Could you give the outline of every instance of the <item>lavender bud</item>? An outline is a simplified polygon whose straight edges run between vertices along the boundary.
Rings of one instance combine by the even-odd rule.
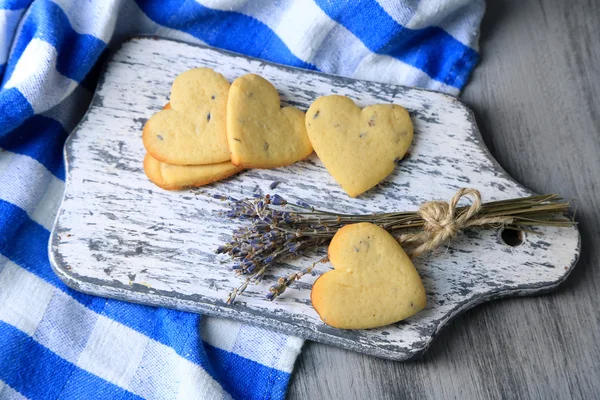
[[[267,257],[266,257],[264,261],[265,264],[271,264],[275,259],[276,258],[272,255],[271,255]]]
[[[288,243],[286,246],[291,254],[295,252],[300,248],[301,244],[299,243]]]
[[[287,204],[287,201],[279,195],[276,194],[272,197],[271,202],[274,205],[283,205]]]
[[[280,285],[276,284],[275,284],[271,286],[270,285],[269,291],[272,292],[278,292],[280,288]]]

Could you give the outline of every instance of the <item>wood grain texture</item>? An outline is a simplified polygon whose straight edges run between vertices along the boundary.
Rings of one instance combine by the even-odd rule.
[[[600,248],[600,178],[600,79],[599,2],[547,0],[531,2],[510,0],[488,2],[482,29],[482,61],[462,97],[474,111],[485,142],[501,165],[516,179],[538,192],[556,192],[577,201],[583,250],[578,266],[558,292],[538,297],[496,301],[474,309],[455,319],[420,361],[405,363],[389,362],[310,342],[305,345],[293,377],[289,394],[289,399],[457,399],[599,399],[600,395]]]
[[[58,275],[72,287],[97,295],[239,319],[314,340],[381,357],[403,360],[421,355],[448,320],[475,305],[494,298],[537,293],[555,288],[570,272],[579,254],[579,232],[574,228],[540,228],[541,235],[527,235],[522,246],[510,247],[502,242],[497,231],[474,231],[456,238],[450,245],[414,261],[427,291],[428,305],[421,313],[397,324],[370,330],[337,330],[322,323],[310,303],[310,289],[314,276],[301,281],[273,304],[264,298],[273,277],[247,291],[237,304],[229,306],[223,302],[230,290],[241,282],[231,271],[231,260],[215,256],[214,251],[239,224],[219,214],[225,207],[210,195],[221,194],[250,197],[254,193],[266,193],[272,181],[279,181],[278,193],[289,199],[303,199],[322,209],[359,213],[415,209],[425,200],[450,198],[459,187],[469,186],[480,190],[488,201],[531,194],[502,171],[484,147],[469,109],[454,98],[429,91],[345,79],[283,67],[211,49],[170,41],[145,38],[126,42],[109,62],[88,113],[66,144],[67,178],[65,198],[52,234],[51,259]],[[174,192],[161,191],[148,181],[141,168],[144,151],[139,134],[144,121],[163,106],[175,75],[200,65],[214,68],[230,80],[249,72],[259,72],[279,89],[284,102],[305,109],[319,96],[334,93],[351,96],[359,105],[396,102],[409,110],[416,130],[410,156],[382,184],[354,200],[340,189],[315,156],[289,167],[268,170],[248,170],[237,176],[197,190]],[[285,263],[275,274],[287,274],[323,257],[319,254]],[[319,273],[329,269],[328,265],[320,265]]]

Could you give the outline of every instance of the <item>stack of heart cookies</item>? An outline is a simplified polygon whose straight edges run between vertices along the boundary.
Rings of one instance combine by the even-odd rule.
[[[351,197],[356,197],[376,185],[393,171],[398,161],[402,159],[412,141],[413,127],[407,111],[398,105],[390,104],[372,105],[361,110],[347,97],[334,95],[318,98],[305,114],[295,107],[281,107],[277,90],[269,81],[255,74],[248,74],[235,79],[231,85],[222,75],[208,68],[197,68],[182,73],[174,80],[169,104],[150,118],[143,129],[143,141],[147,154],[144,160],[144,169],[149,179],[161,188],[172,190],[200,186],[228,177],[246,168],[273,168],[289,165],[308,157],[314,149],[331,175]]]
[[[246,168],[267,168],[285,166],[308,157],[313,151],[304,126],[304,112],[292,107],[281,108],[278,94],[273,85],[258,75],[250,74],[238,78],[231,84],[220,74],[208,68],[198,68],[181,73],[173,82],[170,101],[165,108],[152,116],[145,125],[143,132],[143,141],[147,154],[144,160],[144,169],[149,179],[161,188],[173,190],[204,185],[230,176]]]

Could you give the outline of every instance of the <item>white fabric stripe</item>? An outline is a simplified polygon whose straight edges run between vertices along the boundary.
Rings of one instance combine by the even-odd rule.
[[[120,387],[127,389],[139,365],[146,347],[150,339],[144,335],[104,316],[100,316],[97,321],[84,349],[79,356],[76,365]]]
[[[273,29],[274,23],[280,20],[282,15],[289,7],[290,2],[286,0],[278,1],[275,7],[272,0],[236,0],[232,1],[226,0],[196,0],[197,3],[209,8],[225,11],[232,11],[241,13],[252,17],[263,23]]]
[[[187,360],[180,358],[178,371],[180,378],[179,387],[176,399],[181,400],[186,400],[225,399],[230,400],[231,396],[221,388],[219,384],[210,377],[205,370]]]
[[[26,271],[4,257],[0,254],[0,262],[5,262],[4,267],[0,273],[0,320],[4,321],[30,336],[35,332],[46,310],[54,292],[54,288],[38,278],[34,275]]]
[[[13,204],[25,211],[31,219],[43,226],[46,230],[51,230],[55,216],[63,196],[64,188],[64,182],[56,177],[36,160],[28,156],[17,154],[3,150],[0,154],[0,199]]]
[[[351,32],[341,25],[329,18],[314,1],[300,0],[280,0],[278,6],[283,12],[272,13],[272,7],[261,6],[263,1],[238,1],[232,5],[223,0],[195,0],[203,6],[229,11],[237,11],[261,21],[277,34],[294,55],[303,60],[314,65],[322,71],[360,79],[396,84],[400,81],[409,86],[418,86],[453,94],[459,94],[457,89],[434,80],[421,70],[389,56],[379,55],[372,52]],[[344,49],[345,57],[341,57],[339,49]],[[378,68],[384,68],[386,72],[382,74]]]
[[[41,225],[45,228],[50,231],[54,223],[59,207],[62,202],[64,193],[64,182],[52,175],[47,188],[42,198],[36,206],[34,211],[30,214],[30,218]]]
[[[174,351],[165,352],[161,346],[156,341],[149,341],[141,361],[142,368],[138,368],[129,386],[130,391],[148,400],[170,400],[176,398],[180,380],[179,361],[180,359]]]
[[[0,319],[22,331],[57,355],[102,378],[127,390],[129,383],[139,369],[143,371],[146,367],[142,356],[147,346],[153,345],[154,360],[172,359],[180,379],[179,388],[175,391],[186,398],[228,398],[226,394],[217,382],[212,379],[203,368],[176,354],[173,349],[155,341],[136,331],[90,310],[50,284],[0,255],[0,265],[5,264],[0,270]],[[77,313],[80,324],[74,326],[71,316]],[[49,304],[56,305],[61,304],[64,308],[49,307]],[[82,331],[78,328],[87,326],[92,329]],[[159,376],[153,376],[155,382],[163,379]],[[83,347],[81,341],[82,337],[86,339]],[[73,329],[77,329],[77,334],[73,334]],[[160,395],[167,397],[167,392]],[[63,315],[58,319],[57,314]],[[90,336],[85,334],[89,330]]]
[[[466,46],[471,46],[477,51],[477,41],[473,42],[472,32],[477,32],[480,20],[485,8],[484,2],[480,0],[455,0],[451,1],[433,0],[423,0],[404,3],[393,0],[376,0],[385,11],[389,15],[398,23],[411,29],[420,29],[431,26],[437,26],[443,29],[449,34]]]
[[[53,107],[65,98],[79,85],[74,81],[60,74],[56,69],[57,51],[53,46],[42,40],[35,38],[30,41],[19,60],[11,77],[5,85],[5,89],[14,88],[19,90],[29,102],[33,108],[35,113],[40,113],[48,110]]]
[[[353,78],[360,79],[373,80],[373,71],[377,71],[377,81],[382,82],[395,84],[399,81],[404,82],[404,85],[410,86],[423,87],[433,90],[450,94],[455,96],[459,94],[459,89],[434,80],[415,68],[402,68],[399,61],[390,56],[372,55],[362,60],[352,75]]]
[[[0,65],[4,64],[8,61],[8,56],[14,35],[14,33],[24,11],[24,9],[16,10],[10,10],[0,9]]]
[[[293,53],[299,58],[310,62],[314,62],[318,50],[322,45],[331,30],[335,28],[336,23],[332,20],[312,1],[290,1],[289,6],[276,26],[275,31],[280,38]],[[310,34],[303,34],[303,32],[310,32]]]
[[[200,324],[200,331],[203,341],[214,347],[230,352],[259,363],[268,367],[291,373],[294,362],[304,341],[295,337],[287,337],[281,334],[257,327],[244,325],[238,322],[216,317],[202,317]],[[259,343],[252,343],[253,338],[262,338]]]
[[[245,324],[240,327],[238,335],[237,341],[232,350],[233,353],[271,368],[275,368],[279,359],[281,348],[284,347],[287,336],[282,334],[254,326]]]
[[[53,353],[73,364],[74,364],[85,347],[92,331],[99,317],[95,312],[90,312],[89,309],[62,291],[55,288],[54,295],[50,302],[44,315],[34,335],[34,340],[47,348],[52,349]]]
[[[61,8],[66,15],[72,27],[77,33],[91,35],[108,44],[113,34],[118,16],[118,9],[122,0],[90,0],[83,2],[68,0],[51,0]]]
[[[200,332],[202,340],[214,347],[230,352],[233,349],[242,323],[236,321],[220,318],[203,316],[200,322]]]
[[[456,11],[455,13],[446,20],[439,24],[439,27],[446,31],[463,44],[470,45],[474,50],[479,51],[479,27],[485,11],[485,3],[482,1],[476,1],[474,2],[470,2],[461,9]]]
[[[27,400],[27,398],[16,391],[7,384],[1,380],[0,381],[0,399],[7,400]]]
[[[291,373],[298,355],[299,355],[301,350],[304,343],[304,340],[300,338],[291,336],[287,338],[286,343],[284,348],[280,354],[280,358],[277,363],[276,368],[279,370],[286,372]]]
[[[172,348],[161,344],[130,328],[103,316],[99,316],[98,320],[84,350],[80,355],[76,365],[102,378],[136,394],[135,390],[140,390],[139,385],[129,385],[138,369],[145,369],[143,354],[150,342],[161,353],[157,359],[176,358],[179,371],[178,375],[180,379],[178,393],[184,396],[177,398],[193,399],[224,398],[226,393],[216,381],[201,367],[177,355]]]

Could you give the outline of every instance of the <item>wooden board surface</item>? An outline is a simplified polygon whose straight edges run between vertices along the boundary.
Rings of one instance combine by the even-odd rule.
[[[538,192],[556,192],[577,202],[577,218],[582,238],[582,252],[577,267],[561,287],[547,295],[494,301],[473,309],[454,319],[433,344],[423,358],[415,362],[399,363],[375,358],[312,342],[305,344],[291,382],[288,399],[378,399],[599,399],[600,395],[600,210],[600,98],[598,20],[600,13],[600,1],[533,0],[487,1],[481,36],[482,60],[461,98],[473,109],[485,143],[499,163],[520,182]]]
[[[526,235],[523,245],[514,248],[503,243],[497,231],[481,231],[459,236],[451,245],[415,261],[428,295],[428,306],[420,314],[400,323],[379,329],[355,331],[336,330],[322,323],[310,304],[310,286],[315,277],[306,278],[273,304],[263,297],[273,278],[250,288],[236,305],[226,306],[223,301],[232,288],[241,280],[232,273],[229,260],[215,256],[214,251],[238,224],[219,215],[224,206],[210,196],[217,193],[249,198],[253,193],[267,193],[273,180],[281,182],[276,191],[288,199],[304,200],[321,209],[365,213],[415,209],[425,200],[450,198],[458,188],[467,186],[481,190],[486,201],[529,195],[528,191],[505,174],[483,146],[470,110],[452,97],[424,90],[350,80],[283,67],[212,49],[169,41],[144,38],[126,42],[109,62],[87,116],[66,143],[67,179],[65,198],[52,234],[50,253],[54,269],[67,284],[85,292],[137,302],[229,317],[375,356],[403,360],[421,355],[446,323],[460,313],[487,300],[512,295],[526,295],[550,290],[567,278],[579,255],[579,234],[575,228],[540,228],[541,235]],[[179,73],[198,66],[211,66],[230,80],[247,72],[259,73],[276,85],[284,102],[305,109],[316,97],[334,93],[348,95],[360,105],[395,102],[409,109],[416,129],[410,157],[382,184],[358,199],[351,199],[340,190],[315,156],[289,167],[272,170],[253,170],[198,190],[168,192],[157,188],[146,179],[141,167],[144,152],[139,133],[146,120],[166,103],[172,79]],[[274,273],[278,276],[300,269],[323,256],[317,254],[287,263]]]

